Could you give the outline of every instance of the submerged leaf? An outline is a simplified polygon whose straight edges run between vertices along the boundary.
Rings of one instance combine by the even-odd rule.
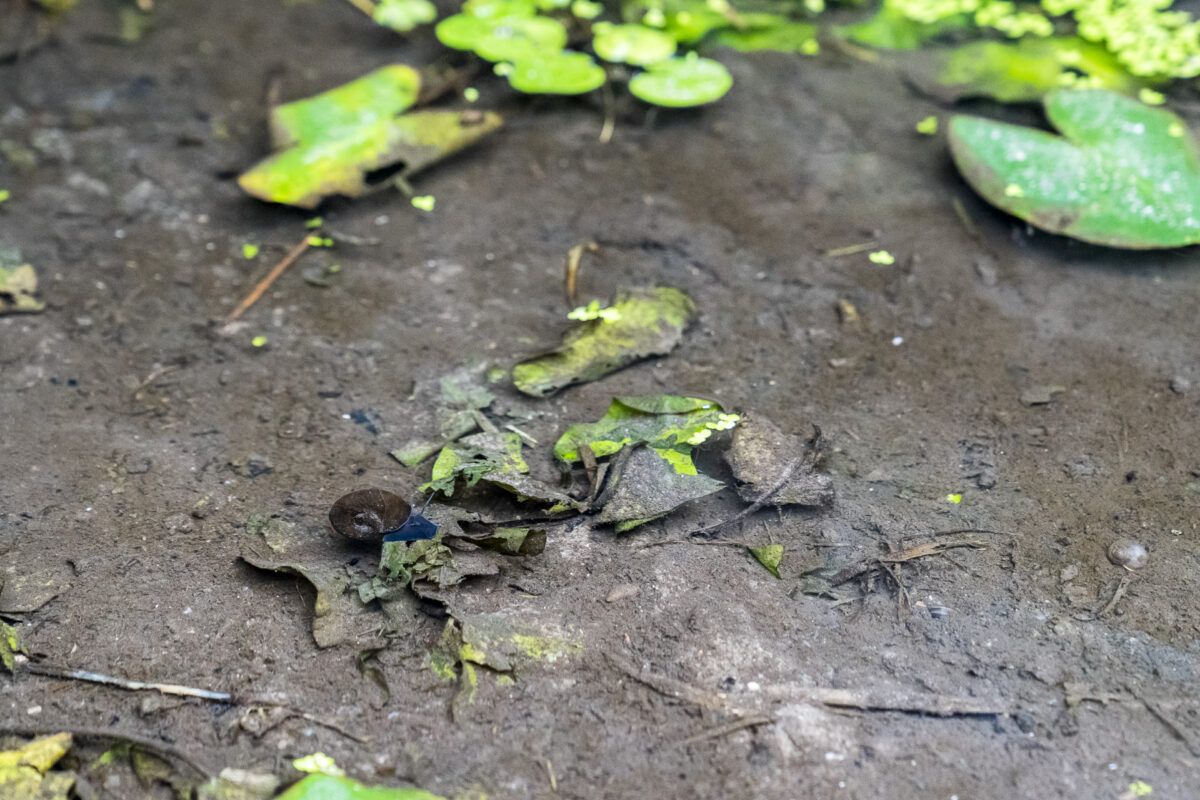
[[[1130,75],[1121,65],[1116,56],[1100,45],[1074,37],[1055,38],[1024,38],[1015,42],[980,41],[952,48],[928,50],[913,55],[909,60],[908,75],[921,89],[943,101],[950,102],[964,97],[987,96],[1003,102],[1039,101],[1047,92],[1059,88],[1108,88],[1132,95],[1146,86],[1146,81]]]
[[[781,578],[779,567],[784,551],[783,545],[775,544],[748,548],[751,553],[762,565],[769,572],[778,579]]]
[[[559,350],[518,363],[513,370],[513,382],[520,391],[535,396],[545,396],[573,384],[595,380],[641,359],[670,352],[679,342],[685,329],[695,315],[695,307],[690,298],[676,289],[663,287],[652,289],[636,289],[618,294],[610,308],[614,313],[585,322],[568,332]]]
[[[422,789],[367,786],[347,777],[327,774],[311,774],[277,796],[276,800],[446,800]]]
[[[336,194],[356,197],[376,187],[368,181],[369,173],[401,165],[400,176],[407,177],[466,146],[499,127],[501,119],[493,113],[437,111],[401,113],[414,103],[420,86],[416,71],[404,65],[392,65],[320,95],[274,108],[271,115],[272,142],[277,152],[241,175],[238,182],[245,192],[264,200],[313,209],[325,197]]]
[[[1045,106],[1049,119],[1062,135],[970,116],[955,116],[950,123],[949,138],[955,164],[971,186],[992,204],[1043,229],[1096,244],[1135,249],[1176,247],[1200,242],[1200,159],[1195,142],[1180,118],[1166,109],[1149,107],[1120,94],[1098,89],[1077,91],[1058,90],[1046,95]]]

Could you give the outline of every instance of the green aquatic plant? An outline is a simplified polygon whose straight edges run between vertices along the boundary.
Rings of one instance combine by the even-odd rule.
[[[689,53],[686,57],[669,59],[649,65],[648,70],[635,76],[630,82],[630,92],[635,96],[652,104],[669,107],[691,107],[713,102],[726,94],[732,86],[732,77],[726,68],[719,62]]]
[[[593,26],[594,37],[592,45],[598,56],[609,62],[630,64],[636,66],[644,66],[664,60],[674,55],[677,47],[675,39],[661,31],[641,25],[633,24],[615,25],[611,23],[600,22]]]
[[[498,65],[496,71],[507,78],[513,88],[526,94],[546,94],[569,95],[585,94],[599,88],[608,79],[605,71],[587,54],[568,51],[557,51],[537,54],[518,60],[514,63]]]

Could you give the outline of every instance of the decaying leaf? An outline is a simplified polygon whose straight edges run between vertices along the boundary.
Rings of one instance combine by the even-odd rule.
[[[583,423],[570,426],[555,443],[555,456],[568,463],[579,461],[581,446],[587,445],[597,459],[612,455],[627,446],[644,443],[682,474],[695,475],[696,469],[691,459],[691,450],[706,441],[714,431],[728,430],[738,423],[739,415],[725,413],[719,404],[708,399],[665,395],[615,397],[603,418],[594,423]]]
[[[405,414],[414,428],[437,431],[433,436],[411,440],[390,454],[407,467],[415,465],[458,438],[472,432],[479,426],[477,413],[493,404],[494,395],[486,386],[487,365],[475,365],[460,368],[437,378],[418,382],[405,408]]]
[[[439,491],[448,497],[453,495],[457,478],[462,477],[468,486],[473,486],[481,479],[489,476],[511,474],[520,475],[530,471],[522,456],[522,439],[517,433],[479,433],[465,437],[444,447],[433,465],[430,482],[421,487],[422,491]]]
[[[983,96],[1006,102],[1040,101],[1049,91],[1068,85],[1080,88],[1103,87],[1134,96],[1149,83],[1126,72],[1116,56],[1103,46],[1074,37],[1043,38],[1027,37],[1013,42],[979,41],[955,47],[923,50],[904,59],[909,78],[925,92],[944,102],[952,102],[961,98]]]
[[[384,169],[405,179],[498,128],[502,120],[495,113],[474,111],[429,111],[402,113],[416,101],[421,83],[417,71],[405,65],[389,65],[320,95],[273,108],[270,117],[271,139],[276,153],[241,175],[238,182],[247,193],[264,200],[313,209],[323,198],[337,194],[355,197],[373,189],[371,174]]]
[[[1200,155],[1195,142],[1181,118],[1166,109],[1150,107],[1122,95],[1101,89],[1051,91],[1045,98],[1046,115],[1062,135],[970,116],[955,116],[950,123],[949,138],[954,162],[969,184],[990,203],[1042,229],[1096,244],[1133,249],[1177,247],[1200,242]]]
[[[19,250],[0,243],[0,314],[17,313],[34,313],[44,310],[45,304],[34,297],[37,290],[37,276],[33,266],[23,262]]]
[[[738,481],[737,490],[741,499],[752,503],[776,487],[790,464],[800,459],[783,485],[769,499],[769,504],[780,505],[826,506],[833,501],[832,482],[828,475],[818,472],[816,468],[821,456],[814,441],[785,434],[770,420],[758,414],[747,413],[735,430],[725,457]]]
[[[636,447],[616,474],[610,476],[608,487],[600,499],[603,508],[596,521],[602,524],[615,523],[616,532],[623,532],[667,514],[685,503],[714,493],[726,487],[723,483],[701,474],[680,472],[656,451],[647,447]]]
[[[0,613],[16,614],[34,612],[71,587],[62,568],[52,567],[35,568],[29,571],[18,571],[15,565],[9,565],[6,580],[0,583]]]
[[[38,738],[16,749],[0,751],[0,796],[8,800],[67,800],[76,782],[75,772],[50,770],[72,747],[72,738],[68,732],[54,735]]]
[[[0,665],[10,673],[14,672],[16,654],[27,654],[21,639],[18,630],[0,619]]]
[[[374,633],[371,620],[361,618],[364,605],[357,595],[347,591],[353,582],[346,566],[362,554],[347,540],[326,529],[300,529],[293,524],[277,518],[254,514],[246,523],[248,538],[239,558],[258,569],[295,574],[307,580],[317,590],[313,613],[313,636],[318,647],[325,648],[351,640],[371,638]],[[268,545],[269,552],[262,552],[261,543]]]
[[[267,800],[274,797],[280,783],[279,778],[269,773],[255,773],[240,769],[223,768],[218,776],[196,788],[196,800]]]
[[[275,800],[445,800],[445,798],[420,789],[412,788],[396,788],[365,785],[345,776],[318,773],[309,775],[280,794]]]
[[[560,348],[550,353],[522,361],[513,368],[512,376],[515,386],[524,393],[539,397],[551,394],[571,385],[598,379],[641,359],[668,353],[678,344],[685,329],[695,315],[695,306],[688,296],[676,289],[662,287],[634,289],[620,293],[609,307],[601,310],[567,333]]]

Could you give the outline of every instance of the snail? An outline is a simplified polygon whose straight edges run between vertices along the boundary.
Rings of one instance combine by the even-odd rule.
[[[1112,563],[1131,571],[1139,569],[1146,565],[1149,555],[1147,549],[1140,543],[1132,539],[1121,539],[1111,543],[1107,551],[1107,556]]]
[[[370,542],[408,542],[433,538],[439,527],[423,515],[432,498],[432,494],[420,510],[406,502],[396,494],[377,488],[369,488],[351,492],[339,498],[330,509],[329,516],[330,523],[336,532],[351,539]]]

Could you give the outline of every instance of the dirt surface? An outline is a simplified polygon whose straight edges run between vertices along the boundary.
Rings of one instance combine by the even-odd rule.
[[[283,701],[368,740],[363,744],[304,718],[276,719],[243,706],[177,699],[25,673],[0,679],[0,728],[129,733],[188,753],[211,773],[232,766],[289,777],[291,758],[322,750],[364,782],[417,785],[447,797],[1120,798],[1140,779],[1162,797],[1200,797],[1200,702],[1197,698],[1200,616],[1194,585],[1200,565],[1200,372],[1197,251],[1123,254],[1036,233],[981,204],[953,173],[941,138],[916,135],[915,122],[946,110],[913,94],[892,72],[829,51],[818,59],[721,53],[737,81],[728,98],[703,112],[624,115],[610,144],[601,144],[599,100],[525,102],[484,81],[482,104],[501,107],[509,121],[495,137],[417,180],[438,206],[425,214],[390,192],[322,209],[334,229],[379,242],[308,254],[229,332],[220,320],[303,232],[304,214],[246,199],[231,178],[265,151],[264,91],[278,75],[285,99],[309,95],[395,59],[427,64],[439,51],[428,34],[405,41],[372,27],[347,4],[159,2],[156,28],[136,46],[113,44],[107,4],[85,2],[51,43],[0,67],[0,136],[37,156],[31,169],[0,161],[0,240],[19,247],[40,274],[45,313],[0,318],[0,413],[5,421],[0,537],[1,607],[41,664]],[[446,613],[433,604],[414,608],[401,635],[384,639],[378,605],[362,609],[343,643],[320,650],[312,637],[314,591],[301,578],[258,571],[237,558],[255,539],[245,522],[259,512],[321,537],[329,504],[348,489],[376,485],[416,499],[430,464],[404,469],[388,453],[416,435],[410,391],[466,362],[505,366],[556,344],[567,325],[561,273],[567,248],[588,239],[601,245],[580,278],[584,301],[637,285],[672,285],[694,297],[700,315],[675,353],[538,401],[496,384],[497,404],[522,415],[534,471],[554,479],[548,446],[569,423],[599,418],[613,395],[662,392],[705,396],[767,416],[789,434],[823,428],[837,502],[825,512],[765,509],[720,537],[786,546],[779,581],[736,547],[642,544],[680,537],[745,505],[728,490],[621,537],[585,518],[552,528],[541,556],[493,558],[501,571],[452,591],[452,611],[501,614],[563,633],[569,652],[520,666],[512,683],[482,669],[474,702],[450,709],[457,687],[428,668]],[[807,594],[802,573],[835,558],[875,558],[937,533],[972,528],[987,546],[916,559],[873,581],[844,584],[845,603]],[[1129,574],[1105,558],[1109,543],[1126,536],[1149,548],[1149,566]],[[95,789],[103,798],[165,793],[117,770]],[[870,240],[897,256],[891,267],[825,252]],[[351,576],[372,574],[378,550],[347,545],[336,551]],[[355,666],[363,649],[374,647],[391,699]],[[301,269],[338,262],[342,270],[326,290],[305,283]],[[701,467],[727,481],[716,445]],[[857,307],[857,326],[838,317],[840,299]],[[244,242],[264,245],[257,260],[242,258]]]

